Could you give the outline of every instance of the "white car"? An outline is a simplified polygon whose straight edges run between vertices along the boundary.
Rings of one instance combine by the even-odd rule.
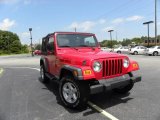
[[[113,50],[111,48],[103,47],[101,47],[102,52],[103,51],[110,52]]]
[[[149,47],[146,51],[146,54],[156,56],[160,55],[160,46],[154,46],[150,48]]]
[[[129,53],[129,47],[125,46],[121,46],[123,47],[116,48],[115,47],[114,52],[119,53]]]
[[[135,46],[134,48],[130,48],[129,53],[132,54],[136,55],[141,54],[145,54],[146,52],[144,51],[148,48],[147,47],[141,46]]]

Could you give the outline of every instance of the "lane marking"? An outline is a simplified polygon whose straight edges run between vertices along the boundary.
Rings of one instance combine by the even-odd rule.
[[[96,105],[89,101],[88,102],[89,107],[90,106],[105,116],[111,120],[120,120],[109,113],[102,109]],[[41,70],[39,68],[25,67],[7,67],[10,68],[24,68],[31,69],[39,71]],[[3,69],[2,68],[2,70],[3,70]]]
[[[4,67],[7,68],[22,68],[23,69],[24,68],[31,69],[39,71],[41,70],[38,68],[26,67]]]
[[[2,74],[4,70],[2,69],[4,68],[0,68],[0,76]]]
[[[111,120],[120,120],[109,113],[102,109],[96,105],[89,101],[88,102],[89,107],[90,106],[105,116]]]

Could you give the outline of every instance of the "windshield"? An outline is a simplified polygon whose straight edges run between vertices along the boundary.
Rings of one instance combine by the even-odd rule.
[[[92,35],[76,34],[60,34],[58,35],[57,36],[57,43],[59,47],[98,47],[98,44],[96,38]]]

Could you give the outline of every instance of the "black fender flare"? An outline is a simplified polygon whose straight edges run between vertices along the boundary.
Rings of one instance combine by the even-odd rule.
[[[61,79],[63,77],[64,73],[68,71],[68,72],[72,73],[73,76],[75,80],[83,80],[82,70],[79,68],[73,66],[67,65],[65,65],[61,68],[60,73],[59,79]],[[76,70],[77,75],[74,73]]]
[[[46,72],[48,72],[48,64],[47,60],[43,57],[41,57],[40,60],[40,66],[43,64]]]

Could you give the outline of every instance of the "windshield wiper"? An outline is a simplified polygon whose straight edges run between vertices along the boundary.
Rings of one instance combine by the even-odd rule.
[[[85,45],[78,45],[81,47],[89,47],[91,46]]]
[[[78,50],[77,48],[71,46],[65,45],[63,46],[58,46],[61,47],[68,47],[73,49]]]
[[[65,45],[63,46],[58,46],[61,47],[70,47],[72,46]]]
[[[82,45],[79,46],[82,47],[89,47],[93,50],[95,50],[95,46]]]

